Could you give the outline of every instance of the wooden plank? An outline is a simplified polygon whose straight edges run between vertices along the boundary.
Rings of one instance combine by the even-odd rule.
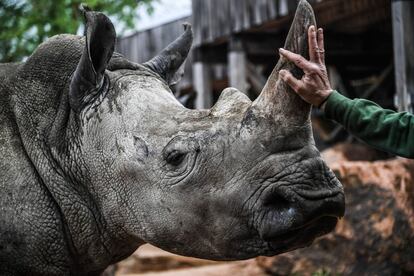
[[[224,1],[224,3],[223,4],[221,0],[216,0],[219,12],[220,12],[219,21],[220,22],[218,26],[218,27],[221,31],[222,29],[221,36],[227,36],[231,34],[232,28],[230,14],[230,1]]]
[[[254,25],[258,25],[263,21],[261,20],[265,20],[264,17],[267,19],[266,12],[263,13],[263,8],[262,10],[264,0],[257,0],[257,2],[256,4],[250,0],[249,3],[251,7],[253,16],[253,23]]]
[[[205,28],[206,26],[206,33],[205,40],[208,42],[212,42],[214,38],[213,34],[214,30],[215,15],[213,10],[213,6],[212,4],[213,0],[205,0],[206,8],[205,7],[207,14],[206,23]]]
[[[394,59],[395,67],[396,89],[395,101],[397,106],[400,111],[408,111],[412,113],[414,112],[414,38],[414,2],[410,1],[394,1],[392,4],[393,38],[394,44]]]
[[[232,32],[238,32],[242,30],[243,28],[243,10],[242,5],[243,7],[244,0],[229,0],[230,2],[230,15],[232,24]]]
[[[247,94],[247,60],[245,52],[241,51],[230,51],[228,55],[228,73],[230,86],[236,88],[242,92]]]
[[[200,17],[201,15],[201,8],[200,1],[198,0],[193,0],[192,3],[192,23],[194,34],[194,45],[199,45],[202,43],[202,39],[201,34],[202,33],[201,28],[202,30]]]
[[[288,0],[279,0],[278,14],[281,18],[281,16],[285,16],[289,13]]]
[[[194,31],[196,34],[196,45],[201,45],[206,39],[206,29],[208,28],[207,24],[208,24],[207,20],[208,20],[207,12],[205,8],[206,1],[194,0],[193,3],[193,13],[194,11],[193,18],[194,18],[193,23],[194,21],[197,27]],[[197,3],[197,6],[195,7],[194,3]]]
[[[267,5],[268,17],[269,20],[274,19],[276,19],[278,15],[278,0],[274,0],[270,1],[271,0],[267,1]]]
[[[138,57],[139,51],[138,52],[139,47],[138,40],[139,40],[139,36],[138,36],[131,38],[130,50],[129,48],[131,59],[134,61],[138,61]]]
[[[197,96],[195,105],[197,109],[206,109],[211,107],[213,103],[213,97],[211,79],[211,71],[210,67],[207,63],[199,62],[195,62],[192,67],[193,69],[193,86]]]
[[[243,25],[242,23],[243,29],[248,29],[251,25],[252,27],[251,20],[251,12],[249,2],[251,1],[247,0],[243,0],[242,2],[241,0],[240,6],[242,7],[243,21]]]

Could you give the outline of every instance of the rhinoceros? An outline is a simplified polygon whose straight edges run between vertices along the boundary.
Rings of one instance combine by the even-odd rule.
[[[262,255],[269,256],[310,245],[315,238],[331,231],[344,213],[344,193],[340,183],[322,159],[314,143],[310,121],[310,106],[293,93],[278,76],[279,69],[288,69],[299,78],[302,72],[284,59],[279,61],[259,97],[252,102],[246,95],[233,88],[225,89],[214,106],[207,110],[189,110],[179,103],[171,92],[170,85],[178,80],[182,65],[191,47],[192,35],[191,27],[186,24],[184,33],[157,56],[143,64],[133,63],[114,51],[116,36],[112,22],[102,13],[84,9],[86,24],[85,36],[58,35],[41,44],[25,62],[0,65],[1,92],[0,101],[0,172],[0,275],[98,275],[109,265],[127,257],[145,242],[178,254],[214,260],[240,260]],[[301,0],[284,48],[303,55],[307,53],[307,29],[315,20],[311,6]]]

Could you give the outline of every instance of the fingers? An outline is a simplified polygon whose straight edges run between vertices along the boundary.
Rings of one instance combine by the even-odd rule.
[[[318,30],[318,46],[320,53],[320,60],[322,64],[325,64],[325,54],[324,37],[323,30],[324,29],[320,28]]]
[[[298,92],[301,86],[301,81],[295,78],[289,71],[285,70],[281,70],[279,73],[279,74],[285,83],[286,83],[296,92]]]
[[[309,52],[309,56],[311,61],[316,63],[320,63],[320,55],[318,43],[316,30],[315,29],[315,25],[314,27],[313,25],[309,27],[308,32],[308,38]]]
[[[312,72],[314,69],[315,65],[308,61],[303,57],[302,56],[291,52],[282,48],[280,48],[279,51],[280,54],[287,59],[292,62],[298,67],[300,68],[305,72]]]

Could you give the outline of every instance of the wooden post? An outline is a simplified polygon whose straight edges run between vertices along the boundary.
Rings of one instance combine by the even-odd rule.
[[[230,43],[228,57],[228,70],[229,82],[230,86],[236,88],[242,92],[246,94],[248,89],[247,84],[247,59],[245,51],[243,49],[242,41],[238,39],[232,39]]]
[[[195,101],[195,105],[196,109],[206,109],[211,107],[213,103],[213,94],[211,80],[211,71],[210,65],[206,63],[201,61],[193,62],[193,80],[194,88],[196,92],[197,96]]]
[[[414,112],[414,1],[404,1],[401,0],[392,2],[393,41],[394,43],[394,58],[395,70],[396,86],[395,103],[399,110],[400,111],[408,111],[412,113]]]

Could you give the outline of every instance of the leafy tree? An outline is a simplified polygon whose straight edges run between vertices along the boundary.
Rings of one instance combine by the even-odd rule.
[[[82,2],[92,9],[104,12],[125,28],[132,28],[134,20],[137,16],[136,9],[139,5],[145,5],[149,13],[152,11],[151,0],[0,0],[0,62],[5,62],[18,61],[31,54],[36,47],[47,38],[56,34],[65,33],[70,33],[75,34],[83,20],[78,8]]]

